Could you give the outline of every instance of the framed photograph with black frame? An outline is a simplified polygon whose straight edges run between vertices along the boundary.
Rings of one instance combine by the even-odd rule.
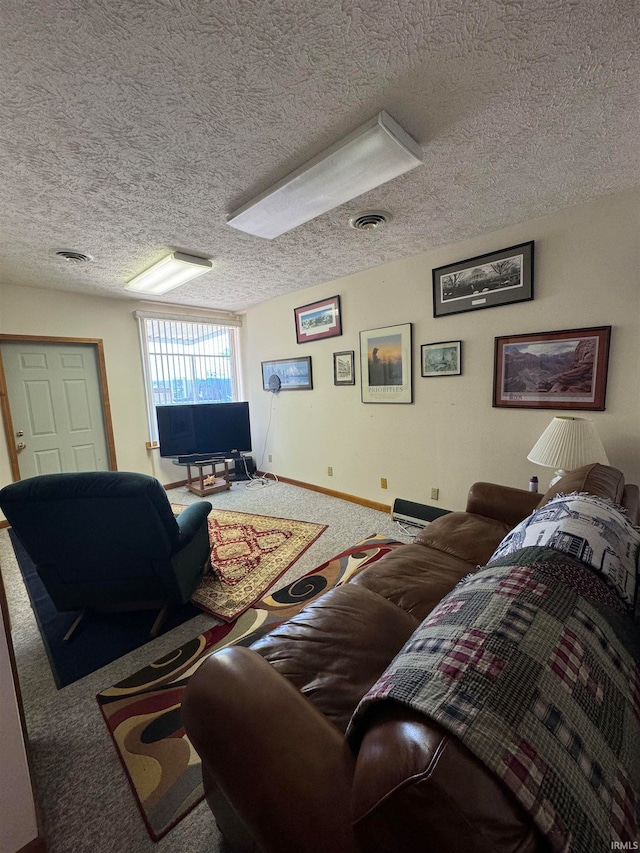
[[[355,351],[333,352],[334,385],[340,386],[355,385]]]
[[[533,300],[534,240],[502,250],[482,255],[442,267],[433,270],[433,317],[439,317],[474,310],[525,301]]]
[[[495,342],[493,407],[561,409],[601,411],[605,409],[605,401],[611,326],[586,328],[496,337]]]
[[[421,377],[428,377],[461,375],[461,341],[448,341],[421,345]]]
[[[294,315],[296,327],[296,339],[298,344],[341,335],[342,331],[340,303],[340,296],[334,296],[329,298],[305,305],[294,309]]]
[[[283,359],[261,362],[262,372],[263,389],[267,391],[280,390],[311,390],[313,386],[311,357],[299,357],[288,359]]]
[[[384,327],[360,332],[360,354],[362,403],[412,403],[412,324],[408,323],[399,325]]]

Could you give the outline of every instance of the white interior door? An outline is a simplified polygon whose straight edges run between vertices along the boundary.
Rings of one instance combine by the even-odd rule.
[[[109,470],[109,461],[96,347],[89,344],[33,341],[5,341],[0,344],[13,431],[21,479],[37,475],[62,472]]]

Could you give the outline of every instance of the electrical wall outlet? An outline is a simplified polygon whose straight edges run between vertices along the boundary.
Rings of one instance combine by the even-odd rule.
[[[333,468],[332,466],[328,466],[327,470],[328,476],[333,476]]]
[[[268,456],[268,460],[271,464],[272,460],[272,456],[270,453]]]
[[[387,478],[382,477],[380,481],[380,485],[382,489],[387,489]]]
[[[439,498],[439,489],[437,488],[432,488],[431,491],[431,499],[434,500],[438,500]]]

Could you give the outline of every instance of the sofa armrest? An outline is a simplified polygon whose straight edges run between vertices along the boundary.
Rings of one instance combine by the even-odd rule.
[[[443,851],[457,853],[550,853],[550,847],[539,835],[531,820],[500,780],[496,779],[471,752],[436,723],[419,713],[391,701],[377,704],[370,712],[367,727],[360,745],[354,778],[353,801],[354,831],[362,849],[368,853]]]
[[[212,509],[212,504],[207,501],[199,501],[199,502],[189,505],[175,517],[179,528],[179,542],[178,549],[182,548],[187,543],[194,537],[202,525]]]
[[[516,488],[483,482],[479,482],[472,485],[468,494],[466,511],[472,513],[501,521],[514,528],[518,523],[531,514],[541,501],[541,495]]]
[[[245,823],[260,849],[266,853],[325,853],[330,850],[353,853],[357,850],[351,825],[350,802],[355,761],[343,736],[296,688],[257,653],[247,648],[238,646],[222,650],[210,656],[191,677],[183,697],[182,709],[183,721],[188,735],[203,761],[203,766]]]

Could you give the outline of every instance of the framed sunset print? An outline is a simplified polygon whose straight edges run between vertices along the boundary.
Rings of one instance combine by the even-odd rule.
[[[360,355],[362,403],[412,403],[412,325],[405,324],[360,331]]]

